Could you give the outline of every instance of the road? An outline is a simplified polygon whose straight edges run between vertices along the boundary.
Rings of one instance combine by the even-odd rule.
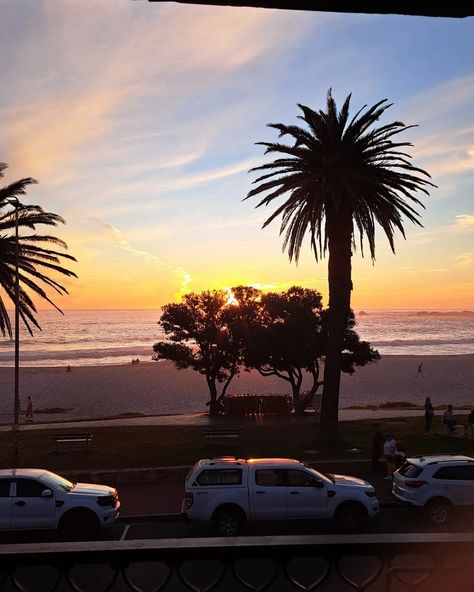
[[[216,533],[212,523],[196,522],[186,523],[175,514],[150,517],[124,517],[106,529],[101,536],[101,540],[133,540],[199,538],[215,537]],[[366,532],[381,534],[395,533],[474,532],[474,510],[462,510],[453,515],[449,523],[441,527],[428,524],[422,513],[415,510],[396,507],[381,511],[377,518],[369,522]],[[316,535],[321,534],[338,534],[334,525],[327,521],[305,520],[279,521],[267,521],[249,522],[243,526],[242,536]],[[0,544],[52,542],[57,539],[55,533],[21,532],[0,535]]]

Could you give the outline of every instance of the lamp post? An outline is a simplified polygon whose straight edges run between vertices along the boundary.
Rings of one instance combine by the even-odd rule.
[[[15,346],[14,351],[15,363],[14,386],[14,407],[13,438],[13,462],[14,468],[19,467],[19,441],[20,437],[19,430],[19,412],[20,408],[19,389],[19,244],[18,221],[18,212],[21,205],[17,198],[11,196],[7,201],[15,207],[15,327],[14,336]]]

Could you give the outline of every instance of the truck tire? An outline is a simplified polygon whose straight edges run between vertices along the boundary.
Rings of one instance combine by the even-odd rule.
[[[71,510],[63,515],[58,526],[58,531],[59,535],[62,540],[93,540],[97,539],[100,531],[100,524],[96,515],[89,510],[84,509],[84,510],[79,509],[77,510]]]
[[[435,498],[430,500],[425,507],[426,511],[426,515],[429,522],[434,525],[440,526],[447,523],[450,517],[452,510],[452,505],[447,499],[443,498]]]
[[[338,530],[347,533],[352,533],[359,532],[364,530],[367,522],[367,511],[361,504],[348,502],[340,505],[337,509],[335,515],[335,520]]]
[[[231,508],[223,508],[217,512],[215,519],[216,528],[220,536],[226,537],[235,536],[239,533],[243,519],[242,520],[242,515],[237,509]]]

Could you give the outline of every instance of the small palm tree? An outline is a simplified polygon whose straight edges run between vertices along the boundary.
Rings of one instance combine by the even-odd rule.
[[[381,226],[394,253],[394,236],[397,228],[404,237],[403,217],[420,226],[419,215],[413,206],[425,207],[414,195],[418,190],[429,196],[428,187],[434,187],[427,172],[412,165],[407,154],[403,150],[411,143],[394,141],[394,137],[411,127],[397,121],[380,127],[372,127],[390,106],[385,99],[368,108],[364,107],[349,121],[350,94],[338,112],[330,89],[327,96],[326,111],[315,111],[303,105],[299,105],[306,128],[293,125],[268,124],[280,132],[279,137],[290,136],[292,144],[260,142],[266,149],[265,154],[281,154],[280,158],[257,167],[250,171],[266,171],[253,182],[258,185],[249,192],[245,199],[262,194],[263,198],[256,207],[269,205],[282,195],[286,199],[264,223],[264,228],[282,214],[280,234],[284,234],[283,250],[287,249],[289,257],[297,262],[305,234],[309,233],[311,246],[317,260],[328,252],[329,311],[330,318],[321,415],[321,431],[323,436],[337,435],[341,358],[345,328],[350,314],[352,253],[356,246],[355,228],[358,232],[362,256],[364,237],[368,242],[371,258],[375,261],[375,234],[376,222]]]
[[[37,182],[31,178],[24,178],[0,189],[0,331],[2,335],[12,337],[11,323],[5,304],[5,296],[15,303],[16,257],[16,244],[15,227],[33,230],[40,224],[54,226],[65,221],[58,215],[44,211],[41,207],[34,205],[22,205],[18,200],[18,196],[25,195],[27,186]],[[63,252],[51,249],[47,245],[54,245],[63,249],[68,249],[65,242],[53,236],[34,234],[19,235],[18,244],[19,255],[18,259],[19,279],[19,314],[30,334],[32,334],[32,326],[40,327],[35,317],[37,310],[30,294],[35,294],[47,301],[59,311],[62,312],[47,295],[46,289],[50,288],[60,294],[67,294],[67,289],[50,277],[49,272],[56,272],[68,277],[77,277],[75,273],[62,266],[61,259],[76,261],[74,257]],[[6,164],[0,162],[0,177],[3,177]]]

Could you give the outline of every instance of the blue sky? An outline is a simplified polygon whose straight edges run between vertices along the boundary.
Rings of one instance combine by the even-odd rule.
[[[351,91],[353,111],[384,98],[394,103],[383,121],[399,120],[420,126],[406,133],[416,164],[429,171],[438,187],[425,201],[424,229],[407,226],[407,241],[397,240],[397,256],[393,256],[381,235],[377,241],[377,264],[354,256],[354,302],[355,307],[422,308],[468,308],[474,306],[474,118],[474,19],[457,19],[274,11],[111,0],[3,0],[0,33],[2,72],[0,159],[10,164],[7,180],[34,175],[41,182],[29,191],[28,200],[62,215],[69,223],[59,231],[79,261],[75,268],[80,278],[69,283],[70,296],[59,304],[64,308],[151,308],[179,298],[184,292],[249,283],[280,290],[295,283],[327,292],[326,260],[316,265],[308,245],[297,268],[282,252],[277,223],[262,232],[261,225],[270,212],[253,209],[256,202],[242,201],[252,184],[248,169],[263,162],[263,151],[255,142],[275,139],[274,131],[265,126],[270,122],[296,122],[297,102],[322,109],[330,86],[339,105]]]

